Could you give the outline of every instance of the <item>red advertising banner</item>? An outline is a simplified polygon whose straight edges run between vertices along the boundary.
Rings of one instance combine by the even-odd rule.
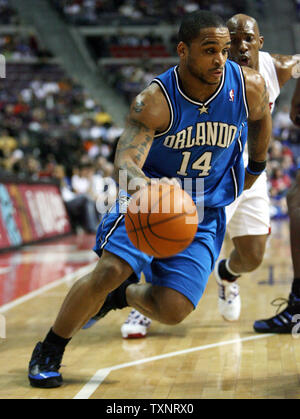
[[[8,183],[2,182],[0,185],[0,250],[42,240],[61,236],[71,232],[71,227],[68,216],[58,186],[51,184],[47,184],[39,183],[35,184],[27,183]]]

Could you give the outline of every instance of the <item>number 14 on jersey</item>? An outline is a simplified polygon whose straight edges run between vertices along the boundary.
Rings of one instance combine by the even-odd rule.
[[[210,171],[211,167],[212,152],[204,152],[196,161],[191,164],[191,169],[199,171],[198,177],[203,177],[208,176]],[[183,176],[187,176],[188,174],[187,170],[190,163],[191,154],[193,153],[186,151],[181,153],[183,156],[181,166],[177,174]]]

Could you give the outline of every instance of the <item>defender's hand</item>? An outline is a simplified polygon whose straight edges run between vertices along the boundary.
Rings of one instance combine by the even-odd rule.
[[[258,179],[259,175],[257,176],[251,174],[247,171],[245,169],[245,176],[244,189],[242,190],[246,190],[251,188],[257,179]]]

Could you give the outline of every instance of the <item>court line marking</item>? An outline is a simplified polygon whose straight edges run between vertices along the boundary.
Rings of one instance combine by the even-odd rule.
[[[215,343],[177,351],[155,356],[117,365],[110,367],[99,369],[84,387],[77,393],[73,399],[89,399],[110,373],[110,372],[124,368],[143,364],[163,359],[181,355],[204,350],[228,345],[243,342],[261,339],[270,337],[276,334],[263,334],[261,335],[253,335],[249,337],[220,342]]]
[[[42,287],[14,300],[11,302],[4,305],[0,307],[0,313],[5,313],[13,308],[17,307],[17,306],[26,302],[58,286],[73,280],[78,276],[82,276],[88,273],[96,266],[97,262],[95,262],[88,265],[82,267],[73,272],[70,273],[61,278],[50,283]]]

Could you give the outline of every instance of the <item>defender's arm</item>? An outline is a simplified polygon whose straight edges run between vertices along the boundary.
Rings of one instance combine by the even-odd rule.
[[[280,88],[288,81],[292,78],[300,78],[300,54],[294,55],[295,56],[289,55],[271,54],[275,65],[277,76],[279,82]]]
[[[245,76],[247,100],[249,109],[248,126],[248,139],[249,161],[245,176],[245,185],[244,189],[248,189],[252,186],[259,175],[263,172],[266,165],[267,153],[270,141],[272,129],[272,122],[269,104],[269,97],[264,79],[259,73],[249,68],[243,68],[244,76]]]

